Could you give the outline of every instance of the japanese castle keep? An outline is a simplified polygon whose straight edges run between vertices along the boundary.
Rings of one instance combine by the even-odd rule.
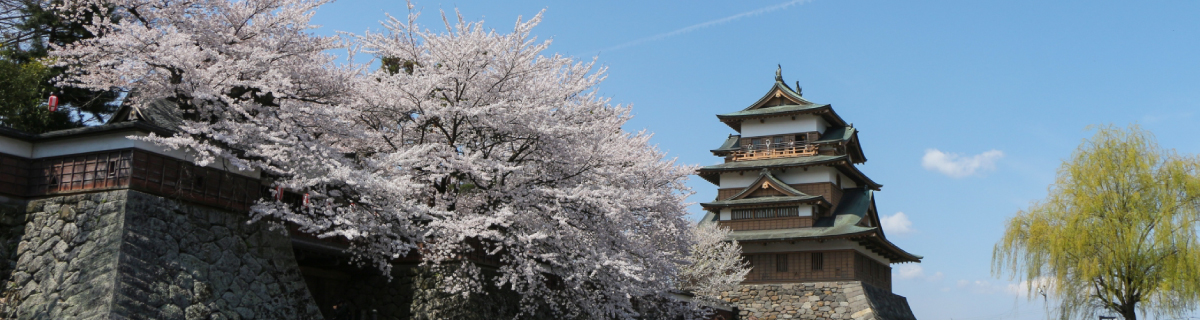
[[[715,201],[700,204],[708,213],[703,219],[704,223],[714,223],[732,230],[730,237],[742,245],[744,258],[753,267],[738,290],[722,293],[721,299],[739,307],[741,319],[915,319],[904,297],[892,293],[890,264],[921,261],[922,257],[907,252],[887,240],[881,227],[873,195],[883,187],[857,169],[856,165],[866,162],[856,129],[840,117],[829,104],[812,103],[801,96],[799,85],[795,90],[786,84],[777,69],[774,85],[762,97],[741,111],[717,115],[718,119],[740,134],[732,135],[711,153],[724,158],[724,163],[700,168],[697,175],[719,187]]]

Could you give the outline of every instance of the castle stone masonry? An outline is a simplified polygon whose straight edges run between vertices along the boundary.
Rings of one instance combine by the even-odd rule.
[[[708,212],[701,223],[714,223],[732,230],[730,238],[742,244],[743,256],[752,268],[738,291],[722,293],[721,299],[738,306],[746,319],[914,319],[905,298],[892,293],[891,264],[921,261],[922,257],[909,253],[888,241],[881,227],[873,194],[883,188],[855,166],[867,161],[859,142],[858,130],[839,116],[830,105],[810,102],[785,83],[777,70],[775,82],[761,98],[740,111],[717,115],[718,119],[740,134],[730,135],[712,154],[724,158],[724,163],[700,168],[696,174],[718,187],[717,199],[700,205]]]
[[[356,263],[347,251],[348,241],[307,235],[276,221],[250,221],[249,207],[270,192],[266,178],[256,171],[241,171],[221,162],[197,167],[189,154],[128,137],[155,134],[169,137],[178,127],[177,107],[161,100],[140,110],[126,105],[105,125],[35,134],[0,128],[0,319],[133,319],[228,320],[268,319],[393,320],[414,318],[414,312],[448,303],[436,294],[418,294],[433,291],[435,276],[421,270],[417,253],[394,260],[390,275],[371,265]],[[516,302],[509,296],[493,294],[470,305],[482,309]],[[731,307],[713,304],[714,319],[737,319]],[[281,201],[299,206],[303,195],[284,190]],[[467,256],[472,261],[487,266],[499,263],[488,257]]]
[[[33,135],[0,127],[0,319],[352,319],[357,320],[408,319],[412,298],[411,261],[397,260],[391,279],[374,268],[352,264],[344,243],[297,234],[281,224],[264,221],[250,223],[249,207],[267,192],[259,172],[233,169],[219,162],[203,167],[194,164],[188,154],[127,137],[152,134],[171,135],[175,127],[172,104],[157,103],[144,110],[123,107],[108,124]],[[283,201],[297,202],[301,196],[286,192]]]

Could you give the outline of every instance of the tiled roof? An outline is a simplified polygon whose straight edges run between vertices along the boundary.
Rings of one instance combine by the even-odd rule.
[[[829,128],[822,134],[818,140],[814,141],[816,143],[821,143],[841,141],[846,141],[851,139],[857,130],[852,127],[838,127],[834,128]]]
[[[833,215],[817,219],[811,227],[780,229],[731,231],[729,239],[741,242],[771,240],[792,240],[870,237],[876,234],[881,234],[879,227],[863,227],[858,225],[868,214],[873,201],[873,191],[864,187],[854,189],[846,189],[841,201]],[[875,240],[898,256],[894,261],[901,262],[916,262],[923,258],[904,251],[880,236],[876,236]],[[715,213],[709,212],[701,221],[712,224],[716,217]]]
[[[801,196],[780,196],[766,197],[746,198],[734,200],[725,200],[706,203],[701,203],[702,206],[707,207],[723,207],[743,205],[770,204],[780,204],[796,202],[804,202],[818,200],[822,198],[821,196],[807,195]]]
[[[740,135],[730,135],[722,144],[719,148],[711,150],[710,151],[715,153],[720,152],[727,152],[739,150],[741,146],[740,143]]]
[[[831,106],[827,104],[812,104],[808,105],[788,105],[765,107],[755,109],[747,110],[724,114],[718,114],[717,117],[723,120],[730,118],[739,118],[757,116],[770,115],[796,112],[800,112],[819,109]]]

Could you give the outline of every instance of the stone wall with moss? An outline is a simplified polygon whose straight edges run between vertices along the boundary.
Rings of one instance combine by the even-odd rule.
[[[284,230],[273,230],[263,223],[247,224],[247,216],[129,190],[118,190],[29,200],[23,236],[16,250],[16,262],[8,288],[15,290],[17,319],[109,318],[152,319],[320,319],[321,315],[308,292],[293,256],[289,239]]]

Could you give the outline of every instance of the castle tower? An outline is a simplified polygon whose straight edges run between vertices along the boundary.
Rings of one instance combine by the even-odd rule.
[[[914,319],[905,298],[891,293],[891,264],[920,261],[922,257],[907,252],[888,241],[881,227],[873,195],[883,187],[856,168],[867,160],[859,143],[858,130],[841,118],[829,104],[814,103],[803,98],[799,88],[788,87],[778,70],[774,83],[764,96],[743,110],[716,116],[724,123],[739,133],[728,138],[713,154],[725,158],[725,163],[699,168],[698,175],[719,187],[715,201],[700,204],[709,213],[701,220],[731,229],[731,238],[742,244],[743,256],[752,268],[738,291],[721,294],[724,300],[739,305],[744,319],[800,318],[810,314],[816,318],[849,319]]]

